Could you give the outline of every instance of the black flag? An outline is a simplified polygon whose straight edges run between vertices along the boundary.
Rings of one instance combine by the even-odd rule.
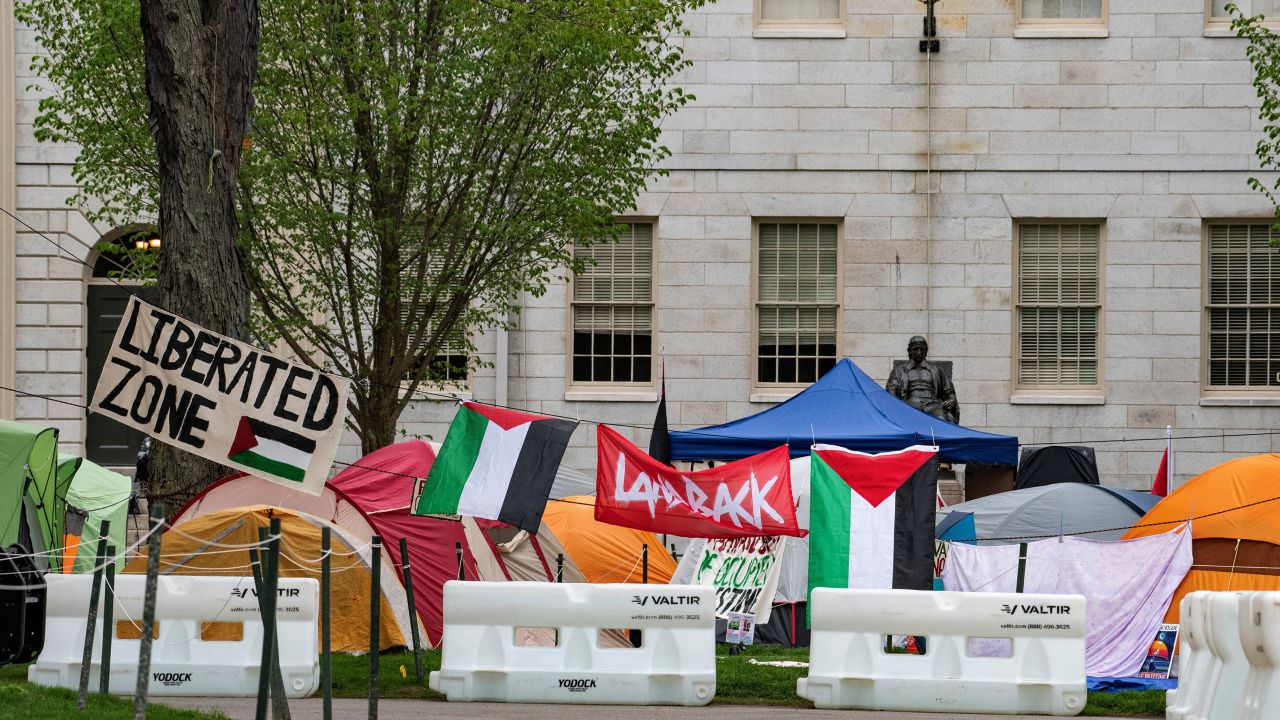
[[[666,404],[665,371],[665,361],[663,361],[661,394],[652,429],[648,453],[652,458],[666,465],[671,465],[671,456]]]

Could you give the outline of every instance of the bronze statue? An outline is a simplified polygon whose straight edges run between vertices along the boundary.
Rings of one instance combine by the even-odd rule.
[[[927,341],[922,336],[914,336],[909,341],[907,354],[911,362],[896,363],[884,388],[891,394],[910,405],[934,417],[953,423],[958,423],[960,413],[955,391],[951,379],[943,368],[926,360],[928,349]]]

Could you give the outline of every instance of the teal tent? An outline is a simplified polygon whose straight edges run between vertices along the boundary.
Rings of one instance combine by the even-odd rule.
[[[37,568],[60,567],[59,552],[63,543],[63,527],[65,511],[65,494],[70,478],[60,478],[57,469],[57,429],[4,420],[0,420],[0,548],[22,541],[29,551],[39,553],[48,551],[50,555],[37,558]]]
[[[70,486],[66,493],[67,506],[83,510],[86,517],[73,569],[74,573],[86,573],[94,570],[100,528],[103,520],[109,521],[108,544],[114,546],[118,557],[123,553],[130,500],[132,496],[132,482],[129,477],[106,469],[92,462],[71,456],[60,456],[58,476],[66,475],[70,480]]]

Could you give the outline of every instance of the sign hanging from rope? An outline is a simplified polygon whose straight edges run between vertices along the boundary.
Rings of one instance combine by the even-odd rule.
[[[301,365],[205,329],[135,298],[131,296],[90,402],[90,409],[185,451],[311,494],[320,495],[332,464],[344,420],[351,381]]]

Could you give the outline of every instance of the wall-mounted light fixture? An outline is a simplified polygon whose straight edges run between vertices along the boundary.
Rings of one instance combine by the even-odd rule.
[[[134,240],[135,249],[139,251],[153,250],[157,250],[161,248],[162,242],[159,234],[146,237],[139,237]]]
[[[924,39],[919,41],[919,51],[925,53],[934,53],[940,51],[940,41],[937,37],[937,28],[935,12],[935,4],[940,0],[920,0],[926,7],[926,14],[923,20],[923,33]]]

